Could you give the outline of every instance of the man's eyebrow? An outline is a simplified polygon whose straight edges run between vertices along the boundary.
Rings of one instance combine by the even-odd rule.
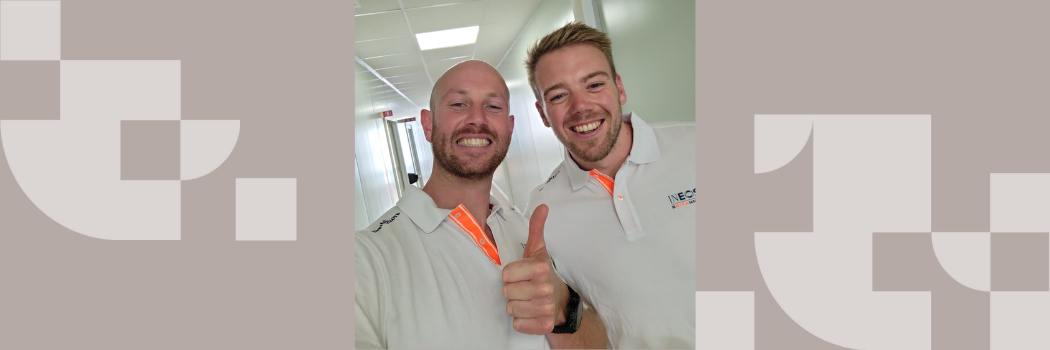
[[[610,76],[609,74],[603,71],[598,71],[589,74],[585,77],[581,79],[581,82],[585,82],[588,80],[597,76],[603,76],[607,78],[611,77]]]
[[[565,85],[562,83],[558,83],[548,88],[543,92],[543,96],[548,96],[551,91],[556,89],[565,88]]]
[[[591,79],[598,76],[603,76],[609,78],[611,75],[603,71],[598,71],[589,74],[583,78],[579,79],[581,83]],[[561,83],[558,83],[544,90],[544,96],[549,95],[550,91],[561,88],[565,88],[565,85]]]
[[[451,89],[445,93],[442,97],[442,99],[446,98],[450,95],[454,93],[460,94],[463,95],[467,95],[467,91],[465,90],[453,90]]]

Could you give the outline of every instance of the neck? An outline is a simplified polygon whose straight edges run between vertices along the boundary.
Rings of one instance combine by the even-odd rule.
[[[430,196],[439,208],[452,210],[462,203],[486,233],[488,232],[487,219],[490,211],[489,205],[490,192],[493,174],[490,174],[484,178],[475,180],[458,177],[449,173],[435,163],[431,177],[422,190]]]
[[[616,141],[610,153],[604,158],[596,162],[582,162],[570,153],[571,158],[584,170],[588,170],[595,169],[602,173],[615,179],[616,174],[620,168],[626,161],[630,154],[633,143],[633,126],[629,123],[623,122]]]

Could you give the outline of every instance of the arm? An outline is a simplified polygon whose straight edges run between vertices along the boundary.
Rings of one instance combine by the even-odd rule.
[[[546,335],[551,348],[554,349],[607,349],[607,336],[605,327],[595,310],[584,303],[581,303],[582,309],[581,319],[579,328],[574,334],[558,334],[550,333]],[[558,318],[558,325],[566,321],[563,313]],[[563,308],[565,304],[561,304]],[[564,300],[567,302],[568,298]]]
[[[355,240],[355,349],[381,349],[386,348],[384,341],[382,322],[382,297],[386,295],[382,290],[383,285],[380,281],[381,272],[377,269],[379,265],[373,257],[371,245],[359,236]]]

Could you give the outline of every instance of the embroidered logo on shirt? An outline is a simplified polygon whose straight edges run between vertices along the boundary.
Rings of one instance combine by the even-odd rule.
[[[696,199],[696,188],[677,193],[667,196],[671,204],[672,209],[682,207],[691,204],[695,203]]]
[[[370,232],[375,233],[382,229],[383,225],[391,223],[396,219],[396,217],[400,215],[400,212],[394,215],[388,220],[384,220],[380,222],[379,226],[378,228]]]
[[[560,172],[556,172],[550,176],[546,181],[544,184],[544,185],[539,188],[538,192],[542,192],[545,187],[545,185],[550,183],[553,179],[557,177],[558,174],[560,174]]]
[[[552,175],[546,180],[545,184],[548,183],[555,178],[558,174],[559,173],[556,173]]]

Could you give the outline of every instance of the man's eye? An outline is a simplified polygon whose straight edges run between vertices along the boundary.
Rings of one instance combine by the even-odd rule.
[[[605,85],[605,83],[603,82],[595,82],[597,83],[593,83],[588,87],[592,89],[598,88]]]
[[[456,103],[453,103],[449,106],[454,107],[461,107],[465,106],[465,104],[460,102]]]
[[[490,105],[489,108],[495,110],[502,110],[502,107],[501,107],[497,105]]]
[[[551,97],[549,101],[553,102],[561,99],[564,95],[563,94],[559,94],[552,97]]]

